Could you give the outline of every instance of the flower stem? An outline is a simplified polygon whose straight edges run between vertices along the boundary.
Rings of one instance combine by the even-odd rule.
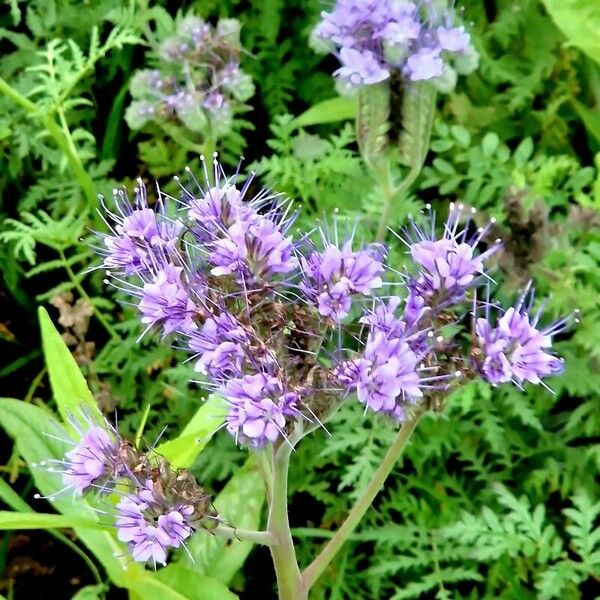
[[[302,575],[306,589],[310,589],[322,574],[348,538],[353,532],[368,509],[371,505],[374,498],[380,490],[406,445],[424,412],[424,408],[419,408],[408,421],[404,423],[371,480],[351,510],[346,519],[330,541],[326,545],[318,556],[305,570]]]
[[[298,564],[289,524],[287,505],[288,475],[289,462],[292,449],[287,443],[284,443],[275,450],[273,465],[273,483],[267,530],[274,537],[274,545],[270,546],[271,553],[276,573],[280,600],[307,600],[307,589],[304,585]]]
[[[93,206],[97,199],[93,181],[89,175],[85,170],[77,153],[71,146],[65,134],[52,116],[39,111],[38,106],[9,85],[4,79],[0,78],[0,93],[11,99],[14,103],[18,105],[32,118],[38,118],[58,146],[64,154],[68,164],[84,194],[89,206]]]
[[[389,161],[386,161],[385,166],[378,175],[381,179],[381,189],[384,199],[384,203],[378,225],[376,236],[376,241],[382,241],[384,240],[389,223],[392,207],[394,200],[399,201],[409,189],[419,175],[420,168],[412,168],[407,174],[404,180],[396,187],[394,186]]]
[[[242,529],[220,525],[212,533],[219,537],[226,539],[236,539],[242,541],[246,541],[261,545],[266,545],[270,546],[274,544],[275,540],[272,534],[267,531],[259,531]]]

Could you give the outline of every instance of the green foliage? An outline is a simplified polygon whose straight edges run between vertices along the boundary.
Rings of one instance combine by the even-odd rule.
[[[386,225],[401,226],[428,201],[443,215],[450,200],[476,207],[475,225],[497,218],[491,236],[504,239],[504,250],[495,258],[494,273],[502,299],[512,299],[529,278],[534,280],[549,320],[580,308],[581,323],[558,339],[557,350],[565,359],[565,372],[551,381],[554,394],[540,388],[496,388],[473,382],[451,395],[440,414],[425,418],[369,513],[313,590],[313,598],[582,599],[593,598],[600,573],[600,488],[594,476],[600,465],[600,164],[598,6],[594,0],[464,1],[481,66],[450,95],[439,98],[424,170],[394,205]],[[52,506],[29,503],[31,485],[47,496],[61,487],[58,476],[32,465],[63,454],[67,446],[47,435],[83,401],[109,415],[117,409],[120,430],[130,435],[139,430],[144,407],[150,406],[141,439],[178,466],[191,466],[204,486],[217,491],[215,505],[233,527],[257,528],[266,520],[259,468],[222,433],[220,402],[195,379],[186,353],[141,334],[135,307],[120,304],[121,295],[103,285],[88,231],[105,228],[95,213],[96,197],[141,175],[151,191],[156,176],[167,194],[178,196],[177,186],[166,181],[189,165],[199,170],[198,145],[181,128],[149,130],[136,138],[123,121],[131,73],[154,65],[156,41],[166,36],[183,13],[167,2],[34,0],[9,3],[0,20],[0,40],[5,51],[0,66],[0,188],[0,278],[3,282],[0,344],[12,363],[0,371],[2,385],[28,401],[0,400],[0,422],[14,445],[0,481],[0,499],[12,512],[0,512],[0,528],[73,526],[76,540],[52,530],[65,545],[106,572],[109,585],[127,588],[132,599],[235,598],[227,586],[254,598],[272,595],[271,574],[258,581],[266,552],[254,552],[247,543],[195,535],[189,547],[194,562],[182,551],[171,566],[154,574],[133,564],[124,572],[114,532],[86,527],[96,517],[94,501],[60,496]],[[208,19],[236,17],[242,22],[243,67],[258,86],[249,111],[235,116],[233,128],[220,149],[226,162],[256,170],[258,182],[299,201],[301,227],[334,212],[340,227],[357,227],[359,237],[372,237],[387,202],[381,181],[362,161],[358,145],[379,157],[388,114],[359,113],[356,100],[336,97],[330,75],[332,63],[313,54],[307,38],[323,7],[321,0],[210,0],[185,4]],[[304,440],[292,457],[290,513],[301,565],[307,565],[342,521],[379,464],[396,432],[390,423],[366,415],[358,404],[346,403],[323,430]],[[425,154],[421,104],[434,104],[432,98],[393,96],[391,137],[399,140],[388,177],[397,187]],[[41,341],[38,337],[36,306],[66,292],[90,303],[95,313],[82,341],[92,349],[86,358],[65,343],[67,327],[41,310]],[[379,122],[375,137],[356,139],[354,116]],[[401,270],[406,248],[390,237],[391,266]],[[82,587],[76,599],[103,598],[105,585]],[[402,101],[409,119],[399,131],[394,120]],[[39,347],[43,344],[48,373],[44,376]]]

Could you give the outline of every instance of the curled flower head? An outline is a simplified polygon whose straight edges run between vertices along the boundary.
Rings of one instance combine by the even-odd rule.
[[[261,373],[254,375],[247,375],[240,379],[229,381],[222,391],[230,407],[226,420],[226,427],[236,440],[257,448],[261,448],[268,442],[272,443],[286,436],[285,429],[288,418],[297,418],[301,416],[299,409],[299,395],[292,391],[287,391],[283,383],[277,377]]]
[[[542,378],[560,373],[563,369],[563,360],[551,353],[552,337],[566,328],[571,321],[571,317],[564,318],[545,328],[538,328],[538,322],[541,315],[539,310],[533,317],[525,305],[526,292],[514,307],[510,307],[493,325],[490,321],[489,309],[486,317],[477,319],[475,325],[476,337],[474,355],[476,367],[484,378],[492,384],[496,384],[513,381],[519,388],[526,382],[537,384],[544,384]]]
[[[165,336],[176,331],[188,332],[196,328],[194,318],[196,311],[196,306],[190,294],[189,288],[183,280],[183,268],[166,265],[163,269],[159,270],[152,279],[144,284],[140,294],[139,308],[141,315],[141,321],[149,327],[161,327]]]
[[[125,117],[130,127],[137,130],[150,122],[156,122],[160,124],[179,123],[196,134],[204,134],[210,129],[213,135],[224,136],[230,132],[233,121],[233,114],[248,109],[244,103],[254,94],[254,86],[250,77],[240,69],[240,24],[234,19],[221,19],[215,27],[194,15],[189,15],[175,23],[173,34],[163,40],[158,49],[160,61],[158,69],[137,71],[131,79],[130,91],[134,101],[126,110]]]
[[[456,82],[456,71],[466,74],[477,68],[478,56],[471,43],[470,35],[461,24],[455,27],[453,11],[440,11],[431,0],[406,1],[402,0],[337,0],[331,12],[323,12],[321,21],[314,30],[310,40],[317,51],[334,52],[338,57],[342,66],[334,73],[344,84],[346,90],[387,80],[394,74],[404,77],[408,82],[430,81],[442,92],[452,91]]]
[[[119,540],[127,543],[134,560],[142,563],[150,562],[154,565],[165,564],[169,549],[182,547],[195,529],[212,529],[216,524],[217,515],[212,507],[210,497],[196,482],[192,474],[186,470],[173,471],[167,461],[163,460],[153,468],[142,472],[149,477],[139,480],[132,477],[133,490],[124,496],[116,506],[116,526]]]
[[[97,250],[103,255],[103,267],[126,275],[143,275],[159,268],[172,260],[176,260],[177,248],[184,225],[178,220],[168,219],[160,202],[156,211],[148,206],[145,186],[140,178],[135,189],[134,201],[130,202],[125,190],[113,190],[113,210],[109,209],[102,198],[104,211],[102,215],[111,232],[101,236],[101,244]]]
[[[383,262],[386,250],[379,244],[372,244],[356,251],[352,250],[352,238],[340,248],[333,242],[326,241],[323,252],[313,250],[306,259],[302,259],[303,280],[302,287],[306,294],[316,305],[321,315],[339,323],[349,314],[353,295],[369,295],[374,290],[382,286]]]
[[[461,227],[461,220],[465,211],[464,206],[451,203],[449,207],[449,215],[444,227],[443,237],[438,238],[435,229],[435,215],[432,215],[430,232],[422,229],[412,220],[410,228],[404,231],[406,239],[398,236],[408,246],[412,259],[420,268],[419,274],[409,285],[414,303],[416,295],[421,296],[420,303],[431,306],[435,302],[438,306],[459,303],[464,297],[466,290],[477,282],[477,278],[484,276],[484,261],[500,247],[500,240],[479,255],[476,248],[495,220],[493,218],[488,226],[479,228],[474,235],[469,235],[470,223],[469,218]]]
[[[138,562],[151,562],[155,564],[166,564],[168,549],[180,547],[193,531],[186,519],[195,512],[191,505],[180,504],[173,506],[163,500],[155,491],[155,485],[151,480],[147,480],[136,492],[125,496],[116,506],[117,515],[116,524],[119,540],[127,543],[134,560]]]

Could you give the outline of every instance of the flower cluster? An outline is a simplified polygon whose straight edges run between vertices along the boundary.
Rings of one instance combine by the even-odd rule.
[[[486,355],[484,360],[471,362],[453,340],[444,340],[444,326],[460,322],[477,286],[489,279],[485,264],[498,248],[501,241],[488,242],[490,224],[479,228],[473,222],[475,211],[451,203],[441,236],[437,235],[434,213],[426,227],[413,220],[397,237],[406,244],[413,267],[400,276],[401,293],[391,297],[377,294],[393,281],[386,282],[386,248],[381,244],[358,244],[354,234],[343,236],[336,224],[295,240],[291,232],[295,215],[288,200],[263,190],[250,198],[252,176],[241,186],[235,178],[227,178],[215,158],[212,173],[206,167],[202,183],[188,170],[189,186],[176,177],[182,196],[171,214],[161,192],[156,207],[150,207],[141,181],[130,204],[125,192],[115,191],[115,209],[104,211],[111,231],[101,237],[100,249],[110,282],[135,300],[143,325],[175,340],[192,354],[195,369],[225,401],[224,427],[237,442],[255,448],[282,443],[291,435],[299,421],[320,425],[350,393],[367,408],[403,422],[414,405],[443,393],[460,375],[533,382],[558,370],[558,361],[546,351],[551,343],[547,332],[536,332],[519,310],[508,311],[496,328],[478,325],[477,351],[468,356]],[[130,260],[122,248],[131,248],[135,260]]]
[[[139,70],[133,77],[130,84],[130,90],[133,100],[126,112],[125,118],[132,129],[137,130],[152,121],[160,123],[178,122],[192,132],[202,134],[210,130],[213,137],[220,137],[227,134],[231,129],[233,114],[254,94],[254,86],[250,77],[240,69],[239,58],[241,50],[239,36],[240,25],[236,19],[220,19],[215,28],[194,15],[189,15],[178,23],[175,33],[163,41],[159,48],[160,68]]]
[[[479,371],[484,379],[495,385],[511,381],[521,388],[525,382],[545,385],[541,378],[559,373],[563,370],[563,360],[550,351],[553,336],[564,330],[571,320],[571,317],[564,318],[545,328],[538,328],[539,311],[532,317],[529,310],[525,305],[526,295],[523,295],[517,304],[505,311],[493,326],[490,320],[489,309],[486,317],[476,319],[475,328],[476,341],[473,354]],[[579,320],[574,316],[574,321]]]
[[[337,0],[332,12],[322,12],[322,20],[314,30],[312,36],[313,47],[324,52],[334,52],[342,65],[335,73],[341,85],[340,90],[348,92],[360,86],[382,82],[397,74],[411,82],[430,81],[442,92],[450,92],[455,86],[458,74],[468,74],[477,68],[478,55],[464,26],[453,24],[453,14],[449,11],[441,11],[432,0]]]
[[[192,474],[186,470],[173,471],[167,461],[149,458],[119,436],[115,428],[105,420],[86,416],[81,419],[70,418],[70,424],[79,439],[74,443],[69,436],[65,441],[74,447],[66,453],[64,460],[47,460],[40,464],[49,471],[61,473],[64,487],[60,492],[70,491],[79,496],[92,492],[99,496],[117,493],[122,497],[116,505],[115,523],[119,540],[126,542],[134,560],[143,563],[150,562],[154,566],[165,563],[169,548],[179,548],[195,529],[213,529],[218,523],[217,515],[212,507],[210,497],[196,482]]]

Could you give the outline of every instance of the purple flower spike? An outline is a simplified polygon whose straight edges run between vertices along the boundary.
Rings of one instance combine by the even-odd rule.
[[[523,296],[515,307],[509,308],[493,327],[490,323],[489,317],[477,319],[475,328],[477,348],[482,357],[476,360],[476,366],[486,380],[494,384],[512,381],[520,387],[526,382],[545,385],[541,378],[560,373],[563,368],[563,360],[551,354],[552,336],[560,332],[567,326],[569,319],[562,319],[548,327],[537,330],[537,323],[540,316],[539,311],[532,320],[524,304],[525,296]]]
[[[296,418],[300,416],[298,408],[299,398],[298,393],[286,391],[283,384],[278,378],[263,373],[254,375],[248,375],[236,380],[232,380],[224,387],[224,395],[230,407],[226,420],[226,428],[235,438],[239,442],[246,443],[255,448],[261,448],[267,443],[272,443],[285,436],[286,417]]]
[[[476,284],[479,277],[483,276],[484,261],[500,247],[500,240],[481,254],[476,254],[476,247],[487,232],[494,220],[487,226],[479,229],[475,235],[469,236],[469,218],[460,229],[464,206],[451,203],[449,209],[449,215],[444,227],[444,235],[438,239],[435,230],[435,215],[432,216],[430,231],[425,231],[412,222],[411,227],[404,232],[408,240],[402,240],[408,245],[413,261],[422,268],[419,277],[408,285],[411,291],[411,304],[417,302],[422,307],[433,307],[433,303],[440,307],[459,302],[463,299],[467,289]],[[421,296],[421,300],[417,300],[416,296]]]
[[[141,299],[139,305],[139,309],[142,315],[141,321],[150,327],[161,326],[163,331],[163,335],[167,335],[176,331],[189,332],[195,329],[194,317],[197,309],[182,279],[182,268],[168,265],[157,273],[151,282],[145,283],[141,291]]]
[[[103,268],[120,271],[125,275],[141,275],[155,271],[177,257],[177,247],[184,225],[179,221],[169,219],[164,215],[160,203],[158,212],[148,207],[145,187],[140,179],[135,190],[135,198],[132,204],[123,190],[114,190],[114,212],[105,207],[105,221],[113,234],[102,236],[103,246],[99,251],[104,257]]]
[[[453,10],[440,11],[432,1],[414,2],[399,0],[337,0],[332,11],[322,13],[322,20],[313,31],[311,41],[316,52],[332,52],[337,56],[342,66],[333,73],[344,84],[339,88],[342,93],[364,85],[372,85],[390,79],[393,74],[405,78],[405,83],[421,81],[431,81],[439,91],[448,92],[454,88],[457,72],[467,74],[477,67],[477,54],[471,45],[470,37],[463,25],[453,26]]]
[[[155,566],[159,564],[165,565],[169,548],[179,548],[191,534],[193,530],[186,520],[195,512],[192,505],[184,505],[170,506],[165,497],[156,493],[152,481],[148,480],[136,493],[126,495],[116,506],[117,514],[116,524],[119,540],[128,543],[129,549],[134,560],[143,563],[150,562]]]
[[[195,366],[196,371],[210,375],[213,379],[218,380],[242,376],[242,366],[247,357],[245,349],[249,347],[249,337],[247,332],[232,314],[225,311],[215,317],[209,317],[200,329],[191,333],[189,337],[188,347],[199,356]]]
[[[382,286],[384,248],[379,244],[373,244],[358,251],[351,250],[352,240],[348,240],[341,249],[329,242],[322,253],[312,252],[307,259],[302,259],[303,278],[302,289],[318,308],[321,315],[340,323],[348,314],[351,306],[351,298],[353,294],[370,295],[373,290]]]
[[[91,426],[74,449],[66,453],[66,459],[64,463],[63,482],[68,487],[73,489],[76,494],[80,495],[94,487],[100,488],[109,483],[111,479],[119,475],[122,470],[119,454],[119,440],[101,426]]]

